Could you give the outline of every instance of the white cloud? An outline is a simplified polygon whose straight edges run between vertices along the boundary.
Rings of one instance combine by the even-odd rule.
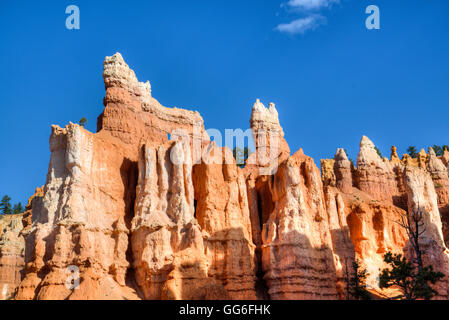
[[[338,3],[340,1],[338,0],[290,0],[287,2],[287,6],[297,9],[304,10],[314,10],[329,7],[334,3]]]
[[[279,24],[275,29],[279,31],[291,34],[303,34],[307,31],[311,30],[315,30],[317,27],[326,22],[326,17],[319,15],[312,15],[307,17],[298,19],[286,24]]]
[[[340,2],[340,0],[289,0],[281,5],[286,11],[291,13],[294,12],[302,17],[292,21],[289,23],[280,24],[274,29],[278,31],[291,34],[303,34],[307,31],[314,30],[326,22],[326,18],[321,13],[325,9],[331,9],[332,5]]]

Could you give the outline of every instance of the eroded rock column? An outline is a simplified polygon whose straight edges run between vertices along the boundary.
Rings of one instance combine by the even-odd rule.
[[[237,166],[230,150],[226,148],[218,148],[213,142],[206,150],[206,155],[203,159],[202,163],[194,167],[194,175],[195,198],[197,203],[196,210],[196,216],[204,237],[205,252],[208,262],[208,275],[219,281],[226,289],[232,299],[253,299],[257,298],[256,285],[256,270],[255,245],[253,244],[251,224],[245,180],[241,170]]]
[[[338,298],[336,273],[332,248],[332,242],[319,170],[315,166],[312,159],[304,156],[301,149],[280,166],[271,187],[273,191],[274,210],[263,227],[262,236],[262,254],[263,268],[269,289],[270,299],[334,299]]]
[[[227,298],[227,291],[208,276],[208,266],[200,227],[194,217],[194,196],[192,178],[192,166],[190,150],[190,146],[177,141],[173,146],[159,146],[143,145],[139,162],[139,179],[135,211],[135,216],[132,223],[132,247],[137,283],[144,293],[145,299],[214,299]]]

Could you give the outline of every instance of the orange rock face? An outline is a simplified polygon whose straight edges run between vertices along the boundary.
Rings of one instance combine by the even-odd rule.
[[[305,156],[299,151],[280,166],[270,186],[275,207],[268,219],[264,224],[262,232],[262,260],[270,298],[275,299],[338,299],[336,274],[332,246],[332,242],[320,174],[312,159]]]
[[[437,196],[437,202],[443,225],[443,236],[447,245],[449,242],[449,179],[447,163],[445,159],[445,155],[448,156],[447,150],[442,158],[438,158],[432,148],[429,148],[429,152],[427,160],[427,164],[426,168],[432,178]]]
[[[132,267],[135,262],[131,245],[133,233],[132,223],[135,216],[135,202],[139,171],[138,164],[141,148],[144,142],[149,141],[158,144],[169,143],[168,133],[176,134],[175,129],[183,129],[186,134],[193,138],[195,124],[199,121],[199,135],[203,132],[201,119],[198,113],[172,108],[168,113],[151,95],[149,84],[139,83],[120,55],[116,55],[106,58],[104,66],[104,76],[106,88],[105,110],[99,119],[99,132],[93,135],[77,125],[71,124],[64,129],[54,126],[50,142],[52,154],[42,203],[33,209],[32,226],[26,236],[27,246],[25,275],[17,295],[17,299],[116,299],[145,297],[147,292],[136,283],[138,272]],[[75,269],[80,281],[76,289],[71,289],[67,282],[73,275],[71,269]]]
[[[421,150],[417,160],[405,156],[402,162],[398,160],[395,148],[393,146],[391,160],[382,159],[378,156],[373,144],[367,137],[363,137],[361,142],[357,168],[352,169],[352,191],[348,188],[350,176],[347,170],[345,174],[336,174],[336,184],[345,203],[346,219],[355,251],[355,256],[369,272],[368,283],[373,289],[378,289],[378,283],[379,269],[384,268],[383,255],[387,252],[402,253],[412,258],[412,251],[405,230],[398,223],[403,215],[421,208],[427,213],[424,220],[426,232],[422,237],[421,247],[424,248],[426,263],[431,264],[443,273],[448,274],[448,252],[444,240],[444,211],[447,201],[446,195],[447,169],[439,158],[431,151],[428,156]],[[448,293],[446,280],[438,284],[439,298],[446,298]],[[340,170],[336,159],[333,171]],[[341,158],[339,149],[335,158]]]
[[[357,160],[357,168],[354,173],[353,177],[354,181],[353,182],[354,186],[370,195],[375,199],[381,201],[385,200],[395,204],[402,208],[406,208],[406,200],[403,196],[405,192],[404,186],[401,183],[401,172],[397,165],[394,161],[391,163],[385,159],[381,159],[374,148],[374,144],[366,137],[363,137],[360,143],[360,151]]]
[[[24,259],[25,243],[21,233],[23,226],[22,222],[23,214],[17,214],[13,215],[8,215],[0,216],[0,300],[7,300],[13,298],[16,290],[21,280],[21,275],[24,265]]]
[[[132,199],[132,195],[129,187],[136,184],[137,169],[127,154],[128,150],[112,137],[101,134],[93,135],[77,125],[71,124],[64,129],[54,126],[50,142],[52,154],[43,198],[37,203],[33,205],[32,226],[26,233],[26,261],[25,276],[21,284],[17,295],[17,299],[79,299],[84,296],[91,299],[110,298],[122,298],[121,286],[126,286],[126,278],[129,262],[126,258]],[[76,290],[71,290],[68,283],[74,269],[82,281]],[[134,293],[129,293],[131,297],[137,297]]]
[[[18,214],[0,216],[0,300],[5,300],[12,299],[15,295],[22,278],[24,266],[25,248],[25,241],[23,234],[30,228],[33,203],[36,203],[43,195],[43,188],[36,188],[35,194],[30,197],[24,213]]]
[[[32,224],[26,232],[26,268],[15,299],[192,299],[255,298],[255,262],[244,178],[234,162],[223,166],[222,171],[228,173],[221,184],[215,185],[216,193],[223,192],[222,187],[227,187],[226,217],[219,207],[211,211],[216,200],[200,192],[202,186],[215,183],[215,175],[197,175],[194,183],[198,186],[195,194],[193,183],[193,165],[197,162],[199,171],[216,170],[202,163],[203,147],[209,140],[198,112],[163,107],[152,97],[149,83],[140,83],[119,54],[105,59],[104,76],[106,88],[105,109],[98,122],[99,133],[93,134],[72,123],[63,129],[54,126],[50,141],[52,155],[43,197],[33,209]],[[211,219],[222,219],[216,226],[207,224]],[[195,218],[195,204],[198,200],[198,208],[199,224]],[[241,254],[230,254],[240,246]]]
[[[249,158],[243,170],[237,166],[230,150],[211,142],[204,128],[203,120],[197,112],[163,106],[153,97],[150,82],[140,83],[118,52],[104,61],[105,109],[98,119],[98,132],[94,134],[75,124],[61,128],[53,125],[50,140],[51,157],[46,184],[33,199],[23,217],[10,220],[0,219],[0,283],[4,298],[27,299],[347,299],[347,273],[355,259],[369,272],[368,285],[378,292],[379,269],[384,268],[383,255],[389,251],[410,255],[411,251],[405,231],[396,223],[406,212],[421,208],[425,210],[426,231],[421,244],[426,253],[423,259],[449,276],[449,263],[445,240],[449,233],[449,203],[448,152],[441,157],[423,152],[415,159],[405,156],[401,161],[393,147],[391,160],[379,158],[372,142],[366,137],[362,138],[356,167],[347,157],[343,149],[339,149],[333,160],[321,160],[322,171],[300,150],[291,156],[274,104],[266,108],[259,100],[253,105],[250,123],[256,150]],[[438,298],[448,298],[448,283],[444,281],[437,285]]]
[[[255,246],[253,242],[245,179],[240,168],[236,166],[231,151],[226,148],[218,148],[212,142],[207,158],[204,158],[201,164],[195,165],[193,172],[196,207],[196,216],[203,235],[206,257],[209,265],[208,276],[218,280],[228,292],[231,299],[256,299],[256,269]]]

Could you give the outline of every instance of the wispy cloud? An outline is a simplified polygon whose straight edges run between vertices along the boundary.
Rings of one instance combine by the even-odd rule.
[[[322,24],[326,23],[326,17],[319,15],[309,16],[304,18],[300,18],[293,21],[289,23],[283,24],[279,24],[275,29],[279,31],[291,34],[303,34],[307,31],[314,30]]]
[[[303,10],[315,10],[329,7],[333,4],[339,2],[339,0],[290,0],[285,4],[290,7]]]
[[[332,7],[332,5],[340,2],[340,0],[290,0],[287,2],[280,5],[287,11],[299,13],[300,17],[288,23],[279,24],[275,29],[280,32],[291,34],[303,34],[308,31],[312,31],[316,29],[321,25],[326,24],[326,19],[320,12],[321,10]]]

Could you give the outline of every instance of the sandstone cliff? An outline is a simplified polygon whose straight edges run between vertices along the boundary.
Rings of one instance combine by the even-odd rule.
[[[16,215],[10,215],[0,216],[0,300],[5,300],[13,298],[16,290],[21,280],[21,275],[24,265],[25,244],[22,236],[20,232],[23,228],[22,220],[23,218],[23,214],[18,214]]]
[[[428,156],[423,150],[419,154],[417,159],[412,159],[405,154],[401,162],[398,158],[395,147],[392,147],[391,160],[381,159],[377,153],[372,142],[365,135],[360,142],[360,152],[357,159],[357,167],[350,170],[342,151],[338,149],[335,159],[334,172],[339,192],[344,199],[347,217],[347,221],[355,251],[355,257],[361,261],[369,273],[368,284],[378,290],[378,283],[379,269],[384,268],[383,255],[388,251],[405,254],[410,257],[412,253],[405,230],[398,223],[404,215],[420,208],[426,213],[424,218],[426,231],[421,240],[425,253],[425,260],[443,273],[448,274],[448,251],[445,244],[444,237],[446,230],[441,221],[446,217],[439,212],[447,206],[446,191],[444,186],[449,182],[447,178],[447,169],[443,164],[442,160],[436,157],[432,149]],[[447,278],[438,287],[440,298],[448,298]],[[329,168],[325,169],[326,174],[323,178],[324,183],[330,185],[329,178]]]
[[[202,146],[210,144],[199,113],[176,108],[165,108],[152,97],[150,83],[140,83],[119,54],[105,58],[104,75],[106,91],[104,113],[98,118],[98,132],[93,135],[74,123],[63,129],[53,125],[50,139],[51,159],[43,199],[33,208],[32,225],[26,233],[26,261],[25,274],[16,295],[16,299],[166,299],[255,298],[254,247],[252,243],[243,177],[235,177],[238,167],[232,162],[221,171],[228,173],[221,185],[209,180],[214,176],[200,172],[212,170],[202,164]],[[205,194],[199,194],[202,184],[207,186],[206,193],[223,191],[222,187],[227,186],[229,194],[224,200],[227,207],[226,218],[220,208],[208,210],[213,205]],[[223,219],[215,227],[207,224],[211,219]],[[240,247],[243,256],[231,254]],[[194,164],[199,166],[196,179],[193,170]],[[195,217],[196,200],[198,204],[198,223]],[[193,180],[198,187],[194,192]]]
[[[343,149],[338,149],[335,158],[321,160],[321,173],[311,158],[305,155],[302,149],[291,155],[274,103],[267,108],[258,99],[253,106],[250,123],[256,150],[248,159],[244,170],[237,166],[230,150],[210,141],[199,113],[177,108],[165,108],[153,96],[150,83],[140,82],[119,53],[105,59],[103,75],[105,84],[104,112],[98,117],[97,134],[71,123],[64,128],[53,126],[50,141],[51,158],[46,183],[23,218],[19,216],[0,219],[0,285],[7,288],[3,298],[28,299],[346,299],[346,274],[355,258],[369,271],[368,285],[377,292],[379,269],[384,267],[383,256],[387,251],[411,254],[406,233],[396,222],[407,212],[421,208],[426,212],[426,233],[422,245],[426,250],[425,260],[449,276],[449,263],[445,241],[449,233],[449,203],[448,152],[442,157],[422,151],[416,160],[406,156],[400,160],[394,147],[390,161],[379,157],[372,142],[366,137],[362,138],[356,166],[349,160]],[[448,282],[438,285],[439,298],[448,298]]]
[[[24,212],[20,214],[8,215],[0,216],[0,300],[6,300],[14,298],[17,289],[22,279],[24,266],[25,248],[25,240],[23,234],[31,227],[31,218],[33,203],[43,196],[43,188],[36,188],[35,193],[29,199]]]

